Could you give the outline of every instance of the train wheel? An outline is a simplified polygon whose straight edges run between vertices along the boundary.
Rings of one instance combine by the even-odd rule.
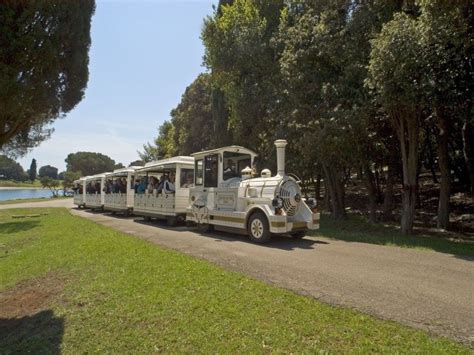
[[[172,227],[176,226],[177,222],[177,219],[174,217],[168,217],[166,218],[167,224],[168,226]]]
[[[260,212],[255,212],[257,213],[252,214],[249,220],[248,225],[248,233],[252,241],[258,243],[262,243],[266,242],[270,240],[271,236],[269,228],[268,220],[264,214]]]
[[[208,233],[213,231],[213,225],[209,224],[204,224],[198,223],[197,226],[198,231],[202,233]]]
[[[296,239],[300,239],[304,237],[306,235],[307,231],[308,230],[302,230],[300,231],[294,232],[290,234],[291,238]]]

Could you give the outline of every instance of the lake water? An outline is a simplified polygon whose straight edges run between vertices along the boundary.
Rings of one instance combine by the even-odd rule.
[[[53,195],[49,189],[24,189],[18,188],[20,189],[0,189],[0,201],[16,199],[44,198],[49,198]]]

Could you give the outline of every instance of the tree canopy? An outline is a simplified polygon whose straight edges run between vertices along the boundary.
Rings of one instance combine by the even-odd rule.
[[[403,202],[400,209],[402,232],[408,233],[412,231],[419,194],[419,180],[422,167],[431,171],[433,181],[439,186],[437,224],[439,228],[448,228],[450,187],[454,181],[458,191],[469,191],[474,185],[474,135],[472,106],[473,8],[469,2],[454,2],[421,0],[412,2],[371,0],[367,1],[325,0],[314,2],[256,0],[220,0],[213,14],[204,19],[202,38],[205,48],[204,63],[209,72],[200,75],[186,90],[177,106],[171,113],[171,119],[160,126],[157,140],[145,147],[141,159],[160,158],[230,144],[245,145],[255,150],[271,169],[274,161],[273,139],[288,138],[287,168],[302,177],[304,191],[313,183],[316,196],[324,184],[325,203],[335,218],[346,218],[346,189],[357,179],[363,182],[362,195],[366,194],[370,221],[378,221],[377,206],[382,206],[383,218],[391,219],[396,195],[400,192]]]
[[[49,137],[52,132],[51,123],[73,109],[83,99],[88,80],[89,49],[91,41],[90,34],[91,19],[95,9],[95,0],[67,1],[37,0],[39,1],[1,1],[0,6],[0,149],[8,154],[18,156],[24,155],[27,151]]]
[[[38,172],[38,176],[41,178],[42,177],[49,177],[53,179],[58,179],[58,168],[54,167],[50,165],[46,165],[41,167]]]
[[[0,179],[23,180],[25,180],[27,177],[23,169],[20,164],[16,162],[12,159],[4,155],[0,155]]]
[[[113,171],[116,165],[115,161],[111,158],[105,155],[100,153],[90,152],[78,152],[76,153],[70,153],[65,160],[67,169],[67,171],[72,172],[80,172],[82,176],[93,175],[101,173]]]

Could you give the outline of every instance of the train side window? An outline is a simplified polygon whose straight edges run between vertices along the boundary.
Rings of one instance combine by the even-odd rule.
[[[214,154],[205,157],[204,166],[204,187],[217,187],[218,179],[218,154]]]
[[[195,165],[195,172],[196,170],[195,179],[195,185],[199,185],[199,186],[203,184],[203,161],[201,158],[200,160],[196,160]]]
[[[181,168],[181,176],[180,187],[184,188],[188,188],[193,187],[194,179],[194,170],[192,169]]]

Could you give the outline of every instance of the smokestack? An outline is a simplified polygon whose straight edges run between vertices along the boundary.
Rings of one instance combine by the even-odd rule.
[[[281,140],[276,140],[274,144],[275,144],[277,151],[277,176],[284,176],[285,174],[285,148],[287,144],[287,140],[279,139]]]

